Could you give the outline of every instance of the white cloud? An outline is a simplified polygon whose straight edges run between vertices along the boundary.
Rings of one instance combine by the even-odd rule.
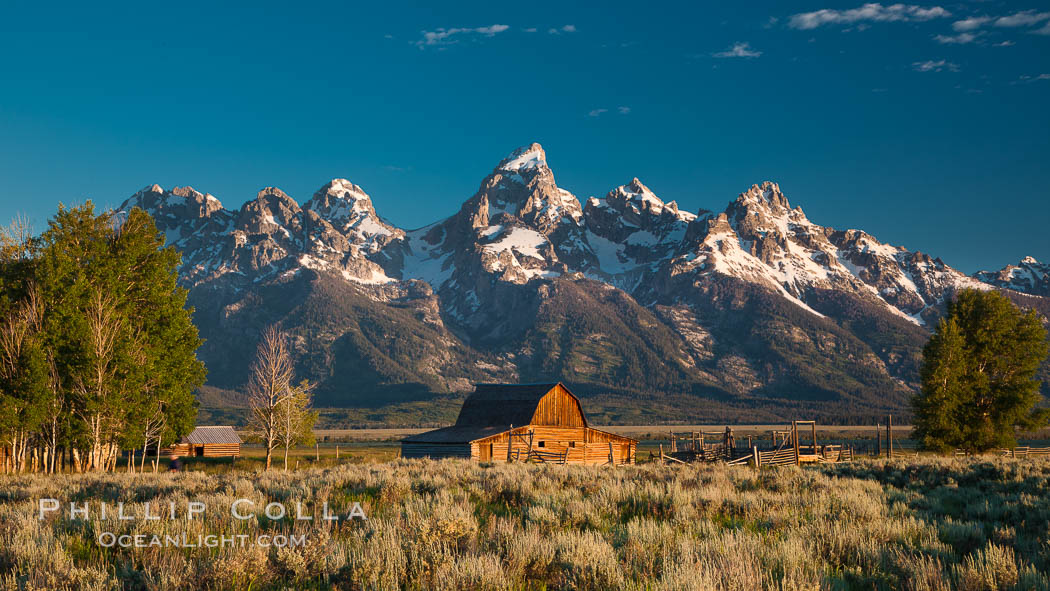
[[[531,28],[527,28],[523,29],[523,31],[529,33],[533,33],[537,32],[537,28],[535,27],[529,27]]]
[[[960,69],[958,65],[942,59],[936,61],[930,60],[919,62],[915,62],[911,65],[915,71],[922,72],[938,72],[945,70],[956,72]]]
[[[1007,47],[1012,46],[1016,43],[1010,40],[1005,40],[999,43],[993,45],[999,47]]]
[[[924,7],[915,5],[895,4],[884,6],[879,3],[869,3],[854,9],[843,10],[825,9],[812,12],[796,14],[790,18],[789,23],[790,28],[807,30],[830,24],[851,24],[865,21],[884,22],[907,21],[921,21],[951,16],[950,12],[940,6]]]
[[[1039,29],[1030,32],[1040,35],[1045,35],[1050,36],[1050,20],[1044,26]]]
[[[972,31],[993,20],[992,17],[981,16],[979,17],[970,17],[957,21],[952,24],[953,29],[958,32]]]
[[[973,42],[977,37],[979,33],[964,32],[956,35],[938,35],[934,36],[935,40],[942,44],[965,44]]]
[[[626,106],[619,106],[617,109],[620,114],[625,115],[629,114],[631,112],[631,108]]]
[[[726,50],[721,52],[714,53],[713,56],[717,58],[733,58],[737,57],[748,58],[752,58],[761,56],[763,52],[753,49],[748,42],[736,42]]]
[[[607,112],[609,109],[601,108],[591,110],[588,114],[588,117],[598,117]]]
[[[1045,20],[1050,19],[1050,12],[1044,12],[1038,13],[1033,10],[1026,10],[996,19],[994,25],[998,27],[1018,27],[1035,25]]]
[[[509,25],[501,24],[496,24],[488,26],[473,28],[451,28],[449,29],[439,28],[434,31],[422,31],[423,38],[415,42],[421,49],[425,46],[443,45],[457,42],[451,37],[466,35],[480,35],[491,37],[498,33],[504,32],[510,28]]]
[[[552,28],[548,29],[548,33],[550,34],[573,33],[577,31],[576,25],[568,24],[558,28]]]

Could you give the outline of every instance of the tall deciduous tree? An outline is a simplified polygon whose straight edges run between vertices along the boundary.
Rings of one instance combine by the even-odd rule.
[[[1004,296],[994,291],[962,290],[948,307],[948,312],[925,347],[921,376],[922,388],[912,401],[915,414],[915,434],[927,448],[943,451],[958,448],[973,452],[1014,445],[1017,430],[1029,430],[1050,424],[1050,411],[1034,407],[1041,400],[1040,383],[1034,376],[1047,355],[1046,332],[1034,311],[1022,312]]]
[[[293,395],[291,384],[295,373],[284,334],[273,325],[265,330],[257,349],[256,357],[252,365],[247,388],[248,399],[250,408],[250,425],[253,435],[262,441],[266,449],[265,470],[271,469],[273,451],[280,445],[281,423],[281,405]]]
[[[153,416],[154,408],[164,408],[168,440],[191,429],[196,410],[193,391],[203,383],[206,370],[195,354],[201,342],[186,304],[187,291],[177,285],[178,251],[166,246],[150,215],[137,208],[118,214],[107,212],[96,214],[90,201],[81,207],[60,208],[41,237],[34,259],[34,272],[46,311],[44,325],[47,346],[55,366],[50,381],[72,417],[64,436],[72,447],[88,451],[88,468],[102,469],[113,464],[118,449],[143,442],[146,426],[142,417]]]
[[[280,445],[284,447],[284,470],[288,470],[289,449],[295,445],[309,445],[314,443],[313,429],[318,416],[317,412],[310,410],[313,386],[309,381],[303,380],[299,385],[292,388],[290,394],[279,404],[277,409],[279,430],[278,437]]]

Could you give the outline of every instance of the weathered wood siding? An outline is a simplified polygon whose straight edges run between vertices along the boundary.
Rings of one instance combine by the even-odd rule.
[[[424,443],[402,442],[401,451],[402,457],[409,458],[421,458],[425,457],[436,458],[454,457],[467,458],[472,457],[471,450],[471,444],[463,443],[454,444],[436,443]]]
[[[516,436],[512,438],[509,431],[471,442],[471,458],[480,461],[506,462],[508,458],[508,450],[512,456],[517,452],[519,458],[524,458],[528,451],[529,445],[528,432],[532,431],[533,450],[561,454],[568,450],[566,462],[574,464],[610,464],[610,454],[612,464],[624,464],[635,463],[636,442],[628,438],[586,427],[558,427],[529,425],[515,428],[512,433],[525,437]]]
[[[240,457],[240,444],[207,444],[197,445],[186,443],[178,443],[168,450],[180,456],[193,457]]]
[[[219,444],[203,444],[203,457],[240,457],[240,444]]]
[[[559,384],[544,396],[538,404],[534,415],[530,423],[535,426],[586,427],[586,421],[579,403],[575,397]]]

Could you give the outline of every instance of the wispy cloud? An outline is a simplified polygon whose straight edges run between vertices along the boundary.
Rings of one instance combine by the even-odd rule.
[[[455,43],[459,40],[453,37],[474,36],[478,35],[490,37],[510,29],[509,25],[501,24],[492,24],[494,25],[472,28],[439,28],[433,31],[423,31],[421,39],[415,42],[421,49],[427,46],[444,45]]]
[[[1009,15],[997,18],[993,24],[997,27],[1019,27],[1035,25],[1045,20],[1050,19],[1050,12],[1037,12],[1034,10],[1026,10]]]
[[[1023,75],[1018,78],[1019,81],[1023,83],[1031,83],[1041,81],[1050,81],[1050,74],[1043,73],[1035,76]]]
[[[825,9],[812,12],[795,14],[789,20],[789,27],[803,30],[814,29],[824,25],[846,25],[868,21],[875,22],[921,21],[952,16],[950,12],[939,6],[926,7],[914,5],[896,4],[885,6],[879,3],[868,3],[857,8],[845,10]]]
[[[958,32],[972,31],[992,21],[993,17],[983,16],[975,16],[956,21],[952,25],[953,29]]]
[[[537,28],[535,27],[531,27],[529,28],[525,28],[524,27],[523,32],[530,33],[535,33],[537,32]]]
[[[712,57],[721,58],[753,58],[761,56],[763,52],[753,49],[748,42],[737,42],[724,51],[714,53]]]
[[[571,24],[567,24],[559,28],[552,28],[548,29],[548,33],[551,34],[572,33],[577,32],[576,26]]]
[[[1039,29],[1032,31],[1034,34],[1050,36],[1050,20],[1044,26]]]
[[[915,71],[922,72],[939,72],[945,70],[956,72],[960,70],[959,66],[957,64],[943,60],[930,60],[918,62],[913,62],[912,66]]]
[[[587,116],[592,118],[596,118],[610,112],[610,109],[606,108],[596,108],[588,112]],[[618,106],[615,111],[622,115],[627,115],[631,112],[631,108],[627,106]]]
[[[976,40],[980,33],[978,32],[963,32],[956,35],[939,35],[933,36],[935,40],[942,44],[967,44]]]

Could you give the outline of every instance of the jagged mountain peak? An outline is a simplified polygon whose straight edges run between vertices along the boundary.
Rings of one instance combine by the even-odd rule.
[[[370,200],[370,198],[361,187],[344,178],[334,178],[319,189],[314,196],[315,198],[320,195],[327,195],[331,197],[336,197],[352,201],[363,200]]]
[[[765,181],[762,183],[753,185],[746,191],[740,194],[735,201],[735,203],[745,206],[756,204],[768,205],[777,209],[790,210],[791,208],[790,204],[777,183],[770,181]]]
[[[582,208],[576,197],[570,192],[557,186],[553,173],[547,164],[544,150],[537,142],[517,149],[501,162],[482,182],[478,192],[463,205],[458,215],[460,228],[482,228],[495,223],[504,214],[515,217],[544,234],[554,231],[563,223],[578,224],[582,217]]]
[[[975,279],[995,286],[1033,295],[1050,296],[1050,264],[1042,263],[1033,256],[1025,256],[1015,265],[1008,265],[997,271],[980,271],[972,275]]]
[[[496,170],[500,171],[519,172],[542,168],[548,168],[546,160],[546,156],[545,152],[540,144],[534,142],[526,146],[521,147],[515,150],[506,158],[499,163]]]
[[[304,206],[304,209],[313,210],[337,227],[344,227],[363,215],[376,216],[373,204],[369,195],[360,187],[345,179],[337,178],[322,186]]]
[[[269,186],[271,187],[265,187],[258,192],[255,201],[266,203],[269,202],[280,202],[290,206],[293,205],[298,208],[299,204],[282,190],[276,187]]]

